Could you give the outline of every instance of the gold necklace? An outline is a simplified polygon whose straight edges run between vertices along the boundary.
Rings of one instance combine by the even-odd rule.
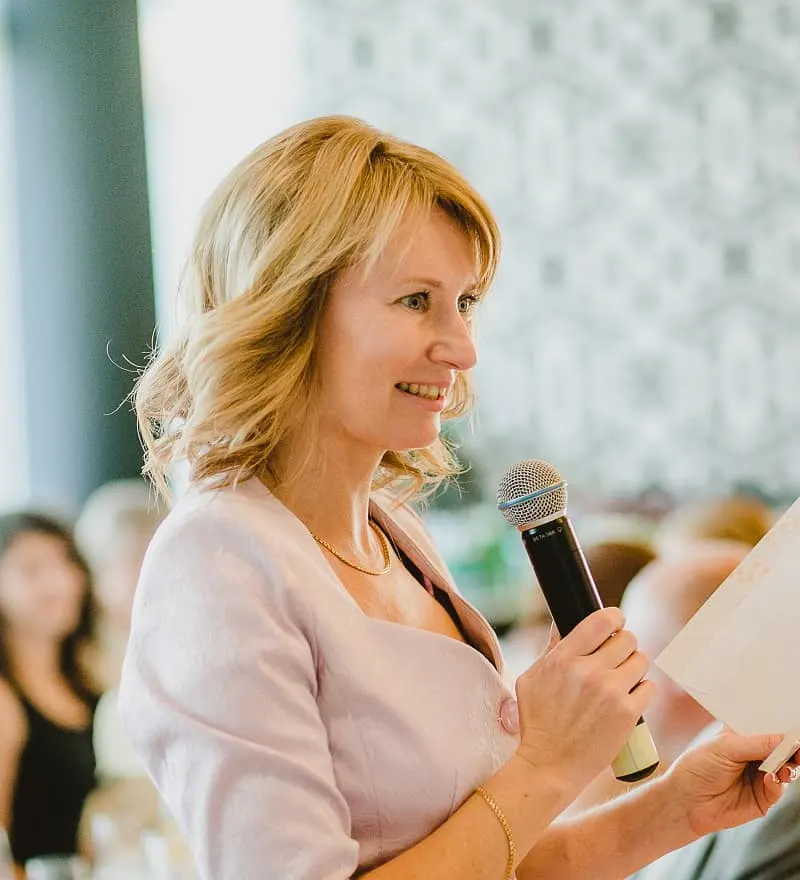
[[[390,553],[388,541],[383,532],[371,518],[368,523],[377,536],[381,545],[384,561],[384,567],[380,570],[372,570],[361,566],[348,560],[342,555],[329,543],[312,532],[311,535],[317,543],[323,547],[344,564],[362,573],[373,576],[380,576],[388,573],[392,566],[392,558]]]

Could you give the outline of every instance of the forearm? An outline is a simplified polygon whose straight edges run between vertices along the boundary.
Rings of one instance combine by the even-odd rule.
[[[651,783],[581,816],[560,821],[547,830],[518,867],[518,880],[540,880],[557,876],[561,880],[621,880],[668,852],[688,844],[696,838],[680,805],[670,798],[670,781],[663,776]]]
[[[396,858],[363,876],[367,880],[501,880],[505,877],[508,855],[508,841],[499,820],[484,800],[476,795],[467,800],[458,811],[426,838]],[[545,768],[539,769],[516,755],[482,786],[501,809],[512,831],[518,864],[566,805],[565,793]]]

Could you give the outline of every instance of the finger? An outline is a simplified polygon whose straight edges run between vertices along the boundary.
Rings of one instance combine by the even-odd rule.
[[[776,776],[769,774],[759,774],[761,783],[761,790],[763,801],[762,812],[766,812],[779,801],[785,792],[786,785],[779,781]],[[753,780],[754,792],[757,792],[757,783],[755,779]]]
[[[637,649],[637,640],[634,634],[627,630],[623,630],[613,634],[593,654],[607,669],[615,669],[630,657]]]
[[[780,783],[786,784],[793,782],[800,778],[800,768],[797,764],[791,763],[787,763],[777,771],[775,775]]]
[[[636,651],[613,671],[621,687],[624,687],[627,692],[631,692],[644,678],[649,667],[649,658],[641,652]]]
[[[618,608],[605,608],[594,612],[579,623],[561,642],[564,650],[568,650],[577,656],[587,656],[595,652],[611,635],[624,627],[624,616]]]
[[[657,692],[657,687],[654,682],[643,678],[631,691],[630,695],[632,702],[632,709],[637,716],[642,716],[655,697]]]

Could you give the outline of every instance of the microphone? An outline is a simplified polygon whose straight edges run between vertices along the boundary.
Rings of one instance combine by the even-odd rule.
[[[555,467],[543,460],[524,460],[513,465],[500,480],[497,493],[498,508],[509,523],[519,529],[527,553],[559,633],[563,637],[587,616],[603,607],[602,602],[571,523],[566,514],[567,502],[567,484]],[[634,782],[645,778],[654,772],[659,763],[659,756],[646,723],[640,718],[622,750],[612,762],[612,769],[617,779],[626,782]]]

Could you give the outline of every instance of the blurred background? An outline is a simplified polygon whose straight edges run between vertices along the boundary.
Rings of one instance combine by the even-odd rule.
[[[800,268],[800,1],[672,0],[457,3],[446,0],[376,3],[369,0],[233,0],[199,3],[186,0],[114,0],[97,6],[76,0],[9,0],[0,45],[0,264],[3,276],[0,322],[0,505],[32,503],[74,516],[91,491],[110,479],[138,474],[140,450],[126,396],[155,336],[169,334],[169,306],[199,207],[220,178],[250,148],[291,123],[318,114],[350,113],[445,154],[474,182],[496,211],[505,237],[501,273],[479,319],[478,409],[470,421],[450,428],[470,469],[459,488],[435,500],[429,517],[465,589],[491,612],[493,603],[517,605],[518,546],[491,505],[497,478],[516,458],[539,457],[552,461],[570,481],[573,511],[591,538],[641,531],[678,502],[742,491],[780,507],[800,493],[800,300],[795,279]]]
[[[550,458],[583,493],[628,498],[651,490],[683,496],[743,487],[785,501],[800,490],[799,346],[800,174],[797,151],[800,122],[800,2],[771,0],[756,3],[641,0],[476,3],[295,0],[205,2],[150,0],[93,4],[30,1],[6,6],[0,97],[0,264],[2,268],[0,501],[10,505],[30,498],[74,511],[103,478],[136,474],[139,462],[124,395],[150,344],[155,313],[168,333],[168,305],[199,206],[218,180],[245,152],[283,127],[313,114],[352,113],[443,153],[472,179],[499,215],[505,242],[501,274],[480,319],[479,406],[473,425],[458,428],[485,490],[517,456]],[[124,436],[124,449],[106,448]]]
[[[0,16],[0,508],[32,506],[73,520],[93,491],[111,480],[136,477],[141,465],[138,438],[126,396],[155,339],[169,335],[169,305],[199,207],[219,179],[251,148],[288,125],[315,114],[350,113],[444,154],[476,185],[496,212],[505,238],[498,282],[479,316],[478,408],[472,420],[449,428],[469,469],[459,484],[432,501],[427,517],[461,586],[503,632],[537,610],[518,539],[493,509],[494,487],[505,468],[519,457],[551,460],[570,482],[571,509],[585,543],[658,544],[665,517],[733,495],[777,514],[800,493],[800,162],[800,0],[497,0],[467,3],[448,0],[119,0],[5,0]]]

